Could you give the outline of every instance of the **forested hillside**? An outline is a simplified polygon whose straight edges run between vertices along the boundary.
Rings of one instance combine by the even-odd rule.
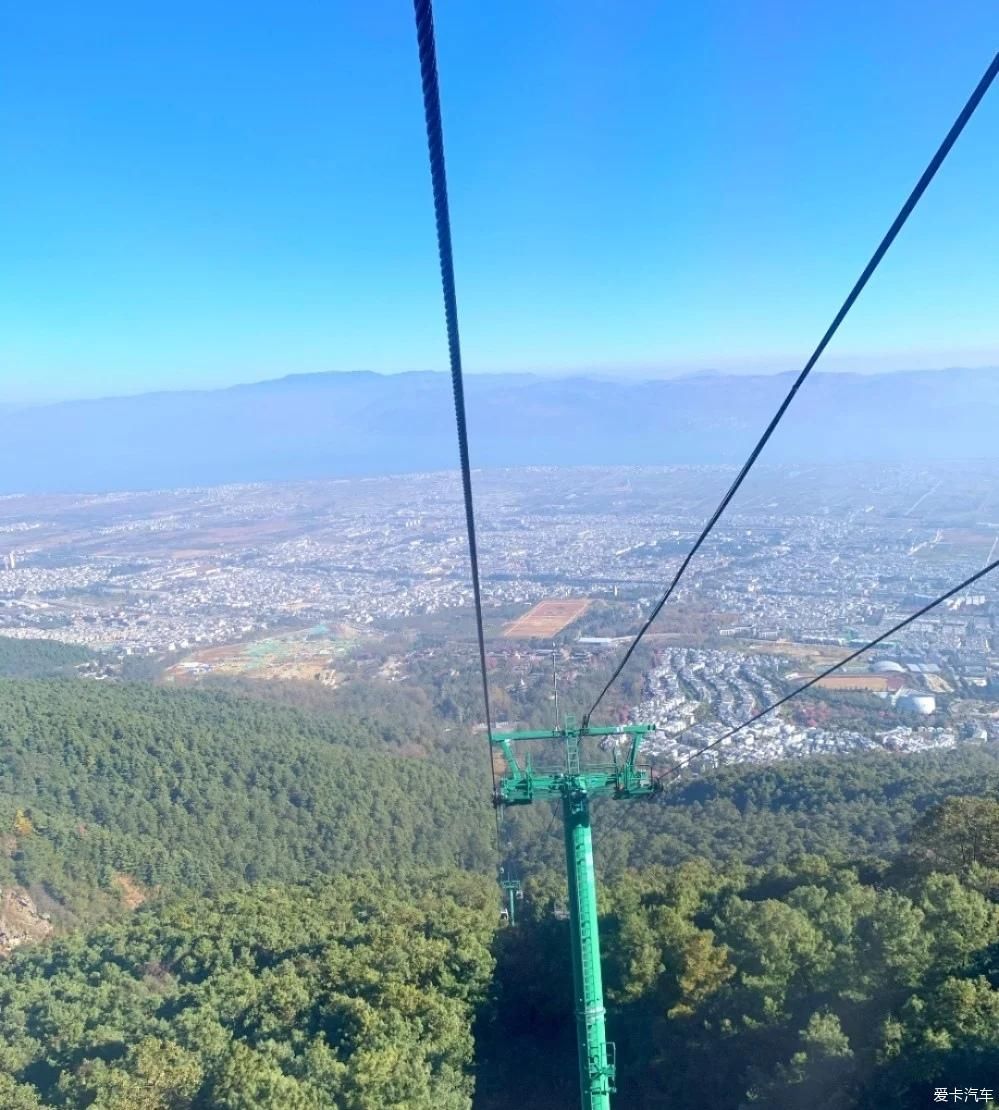
[[[372,707],[366,717],[303,711],[223,691],[168,691],[147,685],[46,680],[0,682],[0,826],[6,830],[6,852],[0,856],[0,883],[17,881],[37,893],[45,908],[92,920],[121,906],[121,874],[147,888],[204,892],[258,879],[298,879],[342,869],[451,865],[490,870],[490,816],[481,737],[435,730],[429,714],[405,716],[395,707]],[[999,754],[981,747],[903,758],[882,756],[806,761],[762,769],[735,768],[673,788],[659,802],[597,808],[597,850],[603,872],[700,857],[715,861],[777,862],[804,850],[850,856],[895,854],[912,823],[933,801],[955,794],[985,794],[999,789]],[[523,859],[537,868],[560,843],[544,833],[551,823],[540,808],[511,817],[508,830]]]
[[[665,792],[652,801],[633,804],[595,802],[598,863],[606,874],[651,863],[674,864],[693,858],[761,864],[779,862],[801,852],[831,853],[845,858],[872,855],[892,857],[905,846],[910,827],[932,804],[954,795],[999,795],[999,750],[998,746],[966,743],[954,749],[903,755],[874,751],[844,757],[816,757],[768,765],[738,764],[705,775],[670,781]],[[219,681],[215,688],[277,705],[298,706],[327,720],[332,713],[363,724],[362,730],[385,750],[443,758],[476,785],[488,774],[482,734],[472,736],[445,707],[451,699],[472,705],[482,696],[471,671],[465,684],[444,674],[437,689],[428,676],[418,685],[355,681],[334,692],[318,684]],[[512,813],[505,828],[518,856],[535,869],[561,847],[561,829],[544,807],[533,807]],[[586,687],[576,701],[584,706],[598,691]]]
[[[671,786],[653,802],[622,806],[612,802],[601,807],[601,857],[606,869],[661,863],[671,864],[698,858],[720,862],[737,861],[758,865],[781,862],[799,853],[819,853],[847,859],[870,856],[890,859],[905,847],[911,827],[932,805],[955,795],[999,796],[999,747],[966,745],[955,749],[902,756],[878,752],[790,761],[773,765],[737,765]]]
[[[495,919],[490,886],[482,879],[456,873],[446,877],[423,876],[418,883],[384,883],[373,875],[333,879],[305,886],[260,885],[214,902],[188,900],[18,955],[0,968],[0,1105],[6,1110],[28,1110],[45,1106],[156,1110],[213,1107],[241,1110],[372,1110],[378,1106],[414,1110],[463,1110],[471,1104],[473,1053],[472,1016],[488,989],[494,961],[489,950]]]
[[[392,755],[380,735],[354,720],[337,721],[224,694],[165,691],[141,684],[114,685],[55,680],[31,682],[0,681],[0,824],[6,832],[7,851],[0,859],[0,884],[14,880],[39,893],[43,904],[90,919],[113,910],[120,889],[115,876],[125,874],[145,887],[165,887],[167,892],[217,890],[246,880],[303,878],[344,869],[453,865],[484,868],[489,858],[489,802],[483,791],[464,790],[456,772],[426,760]]]
[[[64,679],[0,680],[0,887],[16,880],[53,914],[59,938],[21,949],[0,966],[0,1106],[140,1110],[431,1109],[537,1110],[574,1105],[576,1075],[560,828],[546,806],[509,816],[506,831],[526,882],[520,923],[500,931],[482,736],[437,723],[430,705],[410,714],[411,698],[318,700],[311,711],[220,689],[189,691]],[[999,756],[990,745],[912,756],[869,755],[730,769],[674,785],[655,802],[595,806],[610,1034],[619,1044],[620,1108],[794,1107],[841,1110],[924,1106],[941,1084],[999,1088]]]
[[[334,878],[297,886],[262,884],[209,901],[188,899],[140,910],[128,920],[19,953],[0,967],[0,1105],[14,1109],[97,1106],[109,1110],[325,1110],[468,1110],[489,1110],[538,1110],[574,1106],[577,1095],[567,922],[552,910],[565,895],[554,871],[528,880],[519,925],[496,932],[496,891],[490,879],[455,872],[398,878],[384,874]],[[896,864],[846,865],[810,855],[774,868],[713,867],[704,861],[626,872],[602,888],[602,909],[609,1029],[618,1046],[620,1108],[862,1110],[927,1106],[938,1086],[994,1088],[999,1058],[999,802],[954,798],[922,819],[909,852]]]
[[[59,642],[35,639],[14,639],[0,635],[0,677],[25,678],[38,678],[72,674],[77,665],[96,659],[95,654],[83,647]]]
[[[773,868],[713,867],[702,861],[629,872],[602,887],[604,963],[609,1006],[608,1033],[618,1044],[619,1106],[631,1110],[766,1107],[775,1110],[868,1110],[931,1105],[935,1087],[990,1088],[999,1095],[999,801],[954,798],[919,822],[910,851],[893,866],[872,862],[858,866],[809,855]],[[552,911],[561,893],[553,874],[529,884],[521,925],[501,935],[493,1018],[481,1040],[480,1110],[533,1110],[574,1104],[574,1025],[566,1002],[570,989],[566,926]],[[509,1090],[511,1075],[533,1078]],[[566,1062],[561,1072],[550,1068],[553,1060]]]

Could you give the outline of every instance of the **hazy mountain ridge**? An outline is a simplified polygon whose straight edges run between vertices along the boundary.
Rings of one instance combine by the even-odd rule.
[[[457,462],[449,377],[446,373],[421,371],[395,375],[365,372],[300,375],[215,390],[155,393],[0,410],[0,492],[159,487],[451,468]],[[734,462],[744,456],[790,385],[791,374],[749,376],[712,374],[648,381],[518,375],[469,375],[466,388],[474,465],[615,463],[643,465]],[[766,452],[768,461],[902,460],[995,457],[999,450],[994,431],[999,415],[999,369],[956,369],[865,375],[816,373],[802,389]]]

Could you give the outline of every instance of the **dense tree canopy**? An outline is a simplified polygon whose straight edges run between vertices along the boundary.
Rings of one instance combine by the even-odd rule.
[[[535,1110],[575,1105],[576,1090],[567,929],[560,829],[544,805],[511,815],[506,830],[527,882],[520,924],[494,934],[498,916],[483,735],[441,720],[434,700],[370,683],[337,701],[289,688],[169,690],[142,684],[0,679],[0,885],[21,882],[56,915],[62,936],[0,963],[0,1108],[97,1107],[103,1110],[468,1108],[483,1110]],[[876,754],[727,769],[673,786],[655,802],[594,806],[610,1034],[618,1042],[621,1107],[843,1110],[927,1106],[937,1085],[999,1088],[999,755],[991,745],[904,757]],[[136,883],[148,904],[125,912]]]
[[[823,853],[849,858],[865,856],[894,857],[905,847],[910,829],[934,804],[953,796],[999,797],[999,746],[966,745],[956,749],[907,755],[872,752],[843,757],[820,757],[767,765],[736,765],[672,786],[656,801],[620,807],[614,802],[604,805],[599,848],[606,868],[612,870],[651,863],[677,863],[694,858],[768,865],[801,853]]]
[[[183,1110],[196,1107],[462,1110],[474,1104],[482,1110],[527,1110],[574,1105],[577,1092],[566,922],[552,913],[547,877],[529,880],[520,923],[495,935],[497,893],[489,880],[454,871],[392,880],[388,874],[341,877],[299,885],[259,884],[212,899],[182,899],[141,909],[128,919],[20,952],[0,966],[0,1104],[6,1107],[100,1107],[106,1110]],[[618,1045],[620,1107],[843,1108],[924,1107],[938,1085],[991,1085],[999,1071],[999,906],[951,873],[918,870],[892,880],[888,865],[851,866],[810,855],[776,868],[713,867],[703,861],[627,872],[601,890],[609,1032]]]
[[[628,872],[602,887],[604,964],[609,1007],[609,1034],[618,1044],[620,1106],[631,1108],[760,1107],[849,1110],[927,1106],[936,1086],[999,1087],[999,906],[949,872],[918,871],[893,876],[887,864],[856,867],[813,855],[773,868],[713,867],[702,861]],[[551,912],[551,885],[532,880],[520,926],[501,934],[493,1009],[479,1036],[481,1110],[534,1109],[573,1104],[575,1076],[571,1066],[574,1048],[565,922]],[[502,1081],[515,1070],[535,1077],[514,1102]],[[560,1072],[545,1065],[554,1058],[565,1062]]]
[[[108,1110],[172,1110],[208,1106],[228,1110],[369,1110],[466,1110],[471,1104],[472,1014],[486,993],[493,964],[489,948],[495,919],[492,891],[484,880],[454,872],[399,885],[370,874],[287,887],[261,884],[215,901],[187,900],[18,955],[0,968],[0,1104],[5,1108],[96,1106]]]
[[[115,876],[124,873],[146,887],[206,891],[248,880],[302,878],[339,869],[449,865],[485,866],[489,857],[489,798],[463,787],[456,773],[432,762],[388,755],[380,737],[356,722],[336,722],[282,707],[216,693],[166,691],[143,685],[112,685],[55,680],[32,682],[0,681],[0,823],[6,834],[7,854],[0,859],[0,878],[38,888],[82,914],[103,912],[102,896],[115,897]]]
[[[14,639],[0,635],[0,677],[25,678],[38,678],[72,674],[79,664],[94,660],[96,656],[86,648],[76,645],[65,644],[57,641]]]

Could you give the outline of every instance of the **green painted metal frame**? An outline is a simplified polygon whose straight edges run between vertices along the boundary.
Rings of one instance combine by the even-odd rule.
[[[558,799],[562,804],[567,871],[580,1090],[582,1110],[609,1110],[616,1072],[615,1045],[607,1041],[602,982],[597,901],[590,816],[590,797],[603,795],[625,800],[650,795],[658,788],[649,771],[636,765],[641,740],[656,727],[648,724],[579,727],[574,718],[566,716],[564,729],[493,733],[491,744],[503,754],[508,770],[497,782],[496,805],[526,805],[538,800]],[[531,752],[520,762],[514,746],[520,742],[560,742],[564,748],[562,768],[535,769]],[[610,762],[585,762],[580,749],[583,739],[622,736],[631,738],[625,758],[619,760],[615,746]]]
[[[501,888],[506,892],[508,901],[508,924],[513,927],[516,923],[516,903],[518,899],[522,897],[522,885],[519,879],[504,879],[500,881]]]

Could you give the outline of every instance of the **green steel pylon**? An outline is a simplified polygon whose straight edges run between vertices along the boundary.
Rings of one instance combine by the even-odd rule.
[[[522,885],[519,879],[500,879],[500,887],[506,892],[508,904],[506,908],[507,918],[508,925],[512,927],[516,924],[516,903],[523,897],[522,890]]]
[[[493,734],[492,745],[501,751],[508,768],[497,784],[496,805],[521,805],[554,798],[562,802],[569,897],[569,909],[581,1102],[583,1110],[609,1110],[616,1068],[614,1044],[607,1042],[602,980],[596,888],[590,819],[590,797],[603,795],[626,799],[652,794],[656,788],[649,771],[635,766],[641,738],[656,727],[648,724],[579,727],[574,718],[566,716],[564,729]],[[535,770],[530,752],[521,765],[514,751],[515,742],[560,741],[565,749],[563,767],[555,770]],[[619,761],[615,748],[611,762],[590,764],[581,760],[580,743],[586,737],[628,736],[631,740],[626,758]]]

